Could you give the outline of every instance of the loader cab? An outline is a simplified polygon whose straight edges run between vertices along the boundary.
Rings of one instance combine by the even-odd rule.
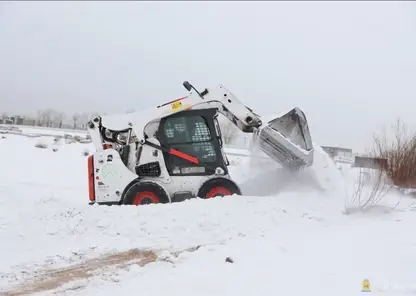
[[[169,174],[176,176],[187,176],[210,175],[215,173],[215,169],[219,167],[223,169],[226,175],[228,172],[227,168],[228,162],[222,152],[222,140],[218,122],[216,118],[217,112],[216,107],[211,109],[191,110],[182,111],[174,114],[161,120],[157,134],[157,137],[163,146],[177,150],[197,158],[199,163],[195,164],[174,155],[164,152],[164,158]]]

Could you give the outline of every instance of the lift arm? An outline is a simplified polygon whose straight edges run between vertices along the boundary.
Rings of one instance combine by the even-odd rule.
[[[296,107],[284,114],[279,115],[264,123],[261,121],[260,117],[242,103],[228,90],[222,84],[213,89],[206,89],[199,93],[189,82],[185,81],[183,85],[190,93],[188,97],[192,100],[201,100],[200,106],[205,109],[204,104],[215,105],[216,109],[235,124],[238,128],[244,132],[254,133],[253,138],[253,144],[258,147],[267,155],[285,167],[292,169],[298,169],[305,166],[310,166],[313,162],[313,146],[305,114],[300,109]],[[199,104],[196,104],[191,108],[196,109]]]
[[[193,87],[189,82],[185,81],[182,85],[190,92],[187,98],[193,102],[192,109],[212,107],[214,107],[238,127],[242,131],[248,133],[253,133],[253,144],[258,146],[264,153],[285,167],[296,170],[305,166],[310,166],[313,162],[313,146],[305,114],[300,109],[296,107],[288,112],[263,123],[258,115],[239,101],[233,94],[222,85],[218,85],[216,88],[208,89],[200,92]],[[200,103],[194,103],[198,101],[199,99]]]
[[[205,89],[204,91],[200,92],[187,81],[186,80],[183,84],[185,88],[189,91],[189,95],[185,98],[192,103],[192,109],[207,108],[217,108],[217,110],[233,123],[242,131],[246,133],[253,133],[254,129],[259,128],[262,124],[260,117],[242,103],[227,89],[221,84],[214,88]]]

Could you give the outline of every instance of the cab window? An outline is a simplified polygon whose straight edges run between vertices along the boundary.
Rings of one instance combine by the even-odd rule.
[[[187,116],[185,117],[172,117],[165,120],[163,131],[166,140],[166,144],[170,147],[198,158],[200,162],[216,162],[216,155],[212,140],[212,136],[206,120],[200,116]],[[174,156],[169,160],[175,164],[182,164],[183,160]],[[186,165],[190,163],[185,161]]]

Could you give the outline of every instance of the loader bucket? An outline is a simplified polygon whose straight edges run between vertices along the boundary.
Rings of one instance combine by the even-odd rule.
[[[263,152],[283,166],[290,169],[299,169],[299,168],[312,165],[313,161],[313,146],[305,114],[298,108],[294,108],[282,116],[273,119],[269,121],[256,132],[255,139],[255,143]]]

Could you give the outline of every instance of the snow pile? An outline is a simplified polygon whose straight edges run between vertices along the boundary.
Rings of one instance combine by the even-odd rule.
[[[305,169],[303,173],[307,174],[312,178],[318,183],[322,190],[329,191],[337,191],[345,189],[345,182],[341,173],[336,164],[324,150],[318,145],[314,143],[314,158],[313,165]]]
[[[339,195],[344,195],[346,185],[343,176],[335,163],[323,149],[318,145],[314,145],[314,160],[313,165],[298,172],[292,172],[283,168],[276,162],[268,157],[261,151],[257,151],[250,155],[251,158],[239,159],[239,166],[231,170],[231,175],[241,186],[244,194],[251,195],[259,195],[264,196],[276,194],[285,191],[302,191],[317,190],[325,192],[335,192]]]
[[[46,149],[50,146],[49,145],[46,139],[44,138],[39,138],[39,139],[35,145],[36,148]]]

